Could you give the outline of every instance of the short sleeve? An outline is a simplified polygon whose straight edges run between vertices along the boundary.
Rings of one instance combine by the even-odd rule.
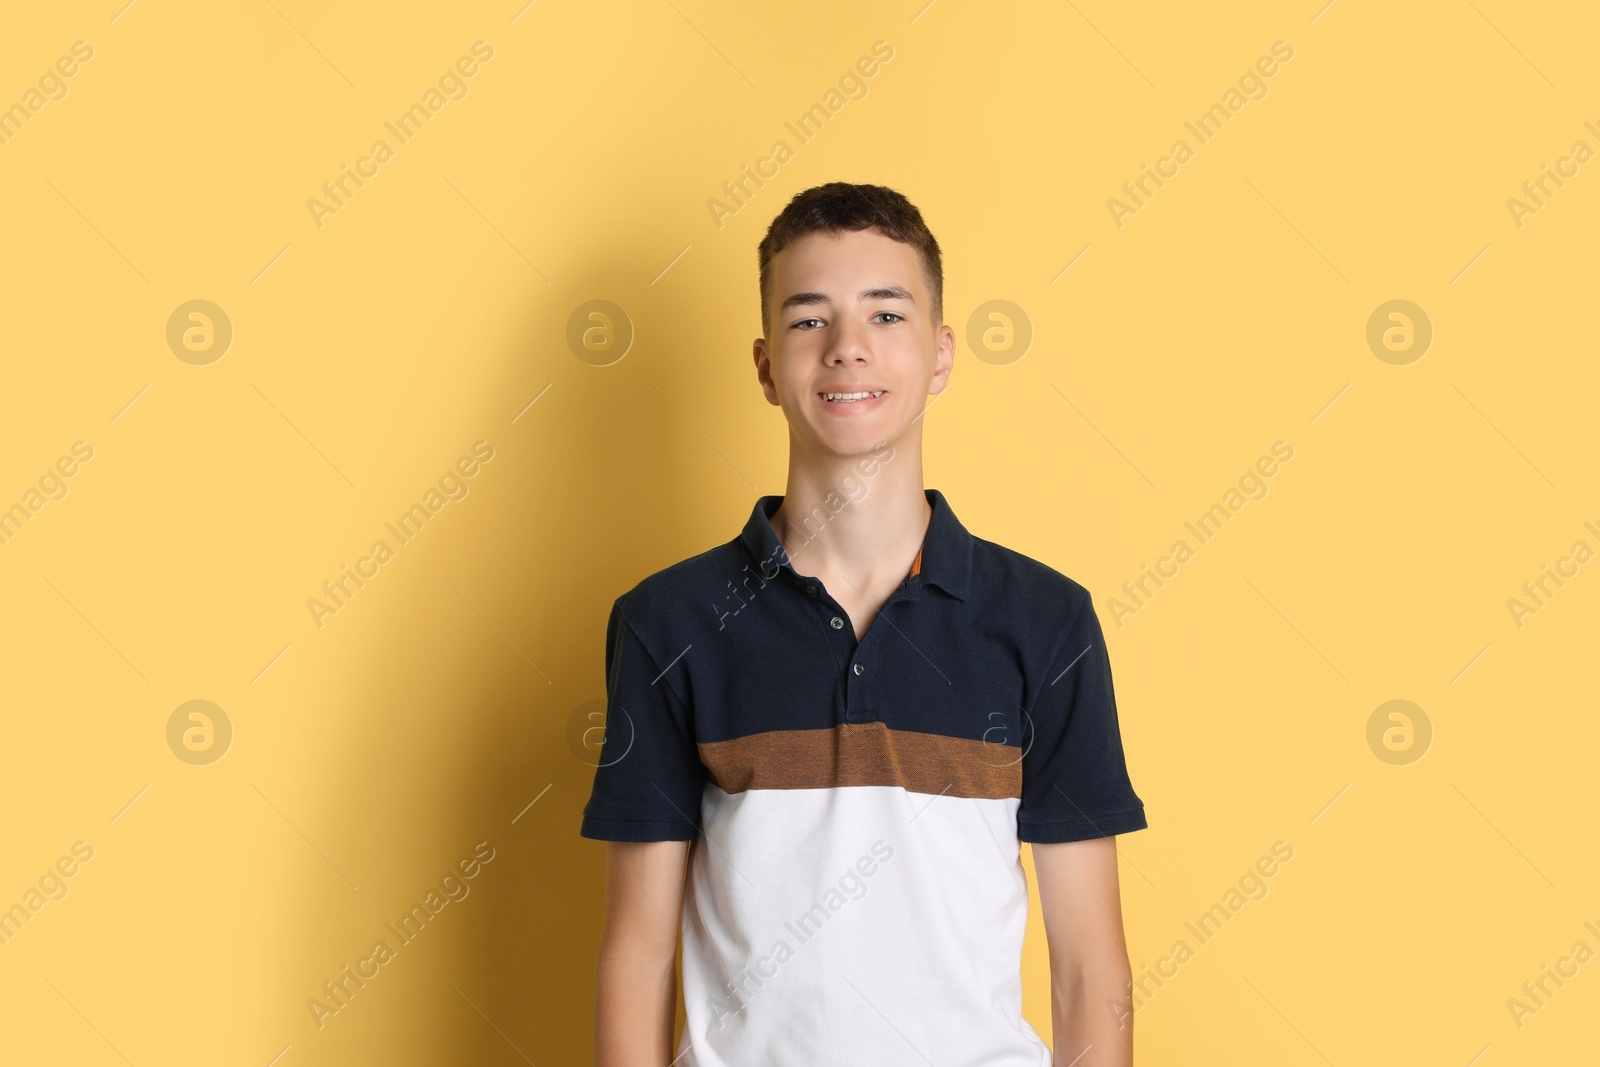
[[[1132,787],[1122,746],[1107,645],[1090,597],[1086,590],[1056,659],[1040,682],[1040,692],[1031,709],[1024,733],[1022,797],[1017,816],[1019,840],[1037,843],[1056,843],[1111,836],[1148,827],[1142,802]]]
[[[699,833],[701,798],[707,771],[699,758],[690,706],[684,698],[685,663],[668,655],[664,664],[650,654],[624,612],[625,596],[614,602],[606,632],[607,712],[605,731],[590,798],[582,813],[581,836],[599,840],[626,841],[693,840]]]

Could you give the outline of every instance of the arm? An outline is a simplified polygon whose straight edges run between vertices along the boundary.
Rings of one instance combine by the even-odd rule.
[[[1051,977],[1054,1060],[1057,1067],[1132,1067],[1131,969],[1125,943],[1120,906],[1115,835],[1071,842],[1032,845],[1042,912],[1047,935]]]
[[[597,961],[594,1047],[595,1067],[666,1067],[671,1060],[677,996],[675,958],[690,841],[608,842],[604,927]]]

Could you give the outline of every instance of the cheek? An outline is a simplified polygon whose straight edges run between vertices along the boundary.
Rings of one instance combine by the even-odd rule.
[[[808,408],[811,397],[809,383],[791,379],[779,378],[775,380],[780,403],[784,410],[792,414],[804,411]]]
[[[799,353],[790,353],[789,367],[781,367],[773,378],[780,394],[798,400],[809,397],[814,388],[814,376],[808,373],[801,373],[791,369],[798,360]]]

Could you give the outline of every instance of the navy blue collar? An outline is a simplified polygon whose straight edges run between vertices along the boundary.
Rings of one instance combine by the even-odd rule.
[[[958,599],[966,601],[972,566],[973,538],[957,518],[943,494],[938,489],[924,488],[925,496],[932,510],[930,521],[923,545],[919,574],[925,584],[937,586]],[[778,572],[773,568],[786,568],[797,579],[802,577],[794,567],[771,525],[770,519],[784,500],[783,495],[765,495],[758,499],[739,538],[765,578],[770,579]],[[825,514],[832,514],[825,504],[818,504]]]

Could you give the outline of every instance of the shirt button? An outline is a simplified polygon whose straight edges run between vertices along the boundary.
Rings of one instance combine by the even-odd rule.
[[[812,584],[809,584],[805,587],[808,594],[815,595],[816,591],[816,587]]]
[[[842,618],[835,616],[830,621],[830,625],[833,629],[837,630],[842,628],[844,624]]]
[[[858,662],[853,668],[853,671],[858,677],[864,673],[864,666]]]

